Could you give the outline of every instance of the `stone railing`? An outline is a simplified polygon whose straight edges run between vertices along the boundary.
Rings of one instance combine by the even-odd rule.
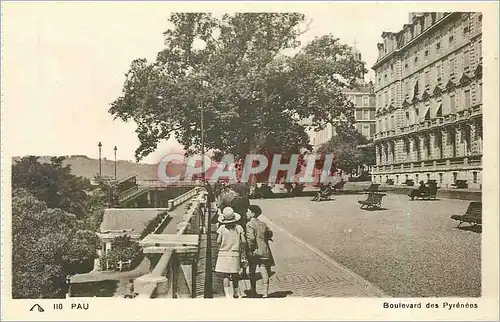
[[[169,200],[168,201],[168,209],[170,210],[199,194],[203,189],[202,187],[195,187],[187,192],[173,199]]]
[[[166,187],[164,188],[173,187],[192,187],[199,186],[200,184],[196,182],[190,181],[187,182],[178,180],[177,181],[165,182],[158,180],[137,180],[137,184],[140,186],[146,186],[152,188],[159,188]]]
[[[135,186],[133,187],[128,189],[121,193],[120,192],[119,198],[119,202],[121,203],[129,200],[143,193],[149,189],[147,187],[139,186]]]
[[[168,245],[160,245],[160,243],[144,248],[144,253],[162,254],[151,273],[147,274],[136,279],[134,283],[135,290],[139,294],[137,298],[184,298],[195,297],[196,287],[197,257],[198,258],[200,235],[203,234],[203,226],[204,218],[201,209],[205,204],[205,191],[200,187],[196,187],[178,198],[172,203],[174,208],[179,203],[192,199],[192,202],[185,214],[182,221],[177,225],[177,233],[170,235],[160,235],[169,239]],[[143,239],[141,243],[146,244]]]

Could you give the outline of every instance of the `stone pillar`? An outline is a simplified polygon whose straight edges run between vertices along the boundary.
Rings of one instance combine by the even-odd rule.
[[[465,156],[465,143],[463,139],[464,131],[462,126],[457,126],[455,129],[456,136],[455,138],[456,152],[456,156]]]
[[[425,137],[423,134],[419,134],[418,139],[419,137],[419,145],[420,159],[419,161],[424,160],[427,158],[425,148]]]
[[[430,146],[430,153],[432,153],[428,156],[428,159],[432,159],[436,157],[438,155],[438,151],[436,151],[435,143],[436,137],[435,132],[430,132],[428,138],[428,143]]]
[[[441,133],[442,135],[442,139],[443,153],[442,158],[446,158],[451,157],[451,147],[449,139],[449,134],[447,130],[445,129],[443,129]]]
[[[410,149],[410,160],[408,161],[412,161],[416,160],[416,156],[415,151],[416,153],[415,146],[415,142],[416,144],[414,137],[410,137],[409,139]]]
[[[470,132],[471,154],[478,154],[478,144],[477,127],[476,122],[472,122],[470,125]]]
[[[380,151],[380,145],[375,145],[376,159],[376,164],[379,165],[381,164]]]

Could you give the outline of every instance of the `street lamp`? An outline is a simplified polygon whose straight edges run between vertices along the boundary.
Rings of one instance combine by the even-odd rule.
[[[102,177],[102,173],[101,156],[101,152],[102,144],[99,140],[98,146],[99,152],[99,177]]]
[[[211,220],[212,222],[211,207],[207,200],[204,211],[207,211],[207,216],[205,216],[204,221],[206,221],[206,235],[207,239],[206,252],[205,278],[204,297],[207,298],[213,298],[212,277],[212,254],[211,249],[212,245],[211,230]],[[203,102],[204,101],[200,100],[200,112],[201,134],[201,145],[202,167],[202,181],[205,185],[205,170],[204,155],[205,151],[204,130],[204,109]],[[206,84],[206,81],[201,81],[201,85],[202,89]]]
[[[114,178],[116,182],[117,179],[117,156],[116,158],[117,154],[117,146],[115,146],[114,149]]]

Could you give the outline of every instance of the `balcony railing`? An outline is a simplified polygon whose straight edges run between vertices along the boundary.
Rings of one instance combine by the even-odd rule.
[[[376,174],[386,172],[390,170],[396,170],[394,171],[403,170],[403,171],[408,170],[415,169],[415,171],[431,170],[432,171],[447,170],[451,170],[463,168],[476,168],[481,166],[482,162],[482,155],[468,155],[470,156],[465,156],[449,158],[445,158],[432,160],[426,160],[422,161],[420,160],[403,162],[401,163],[396,163],[389,165],[383,165],[373,166],[373,174]]]

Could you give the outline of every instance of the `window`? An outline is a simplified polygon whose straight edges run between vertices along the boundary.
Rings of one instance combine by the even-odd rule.
[[[415,175],[416,182],[418,182],[419,178],[419,176],[420,175],[416,174]]]
[[[452,35],[450,36],[449,37],[449,44],[452,45],[454,41],[454,36]]]
[[[453,80],[454,80],[455,75],[454,71],[455,73],[455,60],[454,58],[450,58],[449,61],[449,71],[450,79]]]
[[[473,172],[473,183],[477,183],[478,179],[478,173],[477,172]]]
[[[464,105],[465,109],[469,109],[471,105],[471,99],[470,90],[466,90],[465,92],[464,90]]]
[[[463,54],[463,61],[464,71],[467,72],[469,71],[470,57],[469,51],[465,51]]]
[[[425,73],[425,88],[428,89],[430,88],[430,72],[428,69]]]
[[[373,137],[375,133],[376,129],[376,128],[375,124],[370,124],[370,137]]]
[[[443,183],[443,173],[439,173],[439,182],[442,183]]]
[[[455,95],[450,95],[450,112],[453,113],[455,112]]]
[[[470,27],[469,26],[465,26],[467,27],[464,27],[463,31],[464,35],[468,33],[470,31]]]
[[[363,106],[369,106],[369,97],[367,96],[363,96]]]
[[[456,182],[458,177],[458,173],[457,172],[453,172],[453,181]]]
[[[427,181],[431,180],[430,179],[430,174],[428,172],[427,177]]]
[[[429,51],[427,50],[425,50],[424,54],[426,58],[429,54]]]
[[[362,118],[361,110],[356,110],[355,113],[355,119],[357,120],[361,120]]]
[[[406,64],[404,66],[406,70],[408,67],[408,63],[404,63]]]
[[[362,135],[366,137],[370,137],[370,126],[368,125],[363,125],[362,131]]]
[[[418,56],[415,56],[414,58],[414,62],[417,63],[418,61]]]
[[[369,120],[369,110],[363,110],[363,120]]]
[[[436,49],[439,51],[441,47],[441,43],[439,41],[436,45]]]

